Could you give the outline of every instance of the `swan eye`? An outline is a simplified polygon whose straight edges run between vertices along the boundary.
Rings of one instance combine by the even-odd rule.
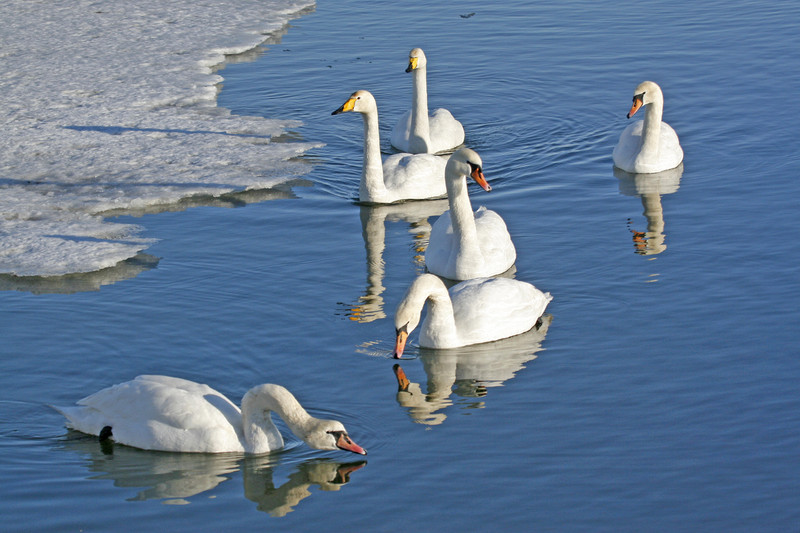
[[[401,332],[403,333],[407,333],[408,327],[408,323],[406,323],[406,324],[399,328],[396,328],[396,334],[398,334],[398,336]]]
[[[634,96],[633,99],[634,102],[639,101],[643,101],[643,98],[645,94],[644,92]]]
[[[481,171],[481,167],[480,166],[468,161],[468,163],[471,169],[472,174],[473,173],[477,170],[477,171]]]

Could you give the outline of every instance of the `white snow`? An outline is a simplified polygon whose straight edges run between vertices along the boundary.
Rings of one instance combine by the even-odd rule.
[[[124,2],[76,0],[5,0],[0,3],[0,253],[0,272],[23,276],[49,276],[101,270],[137,254],[153,242],[141,237],[141,227],[103,219],[102,212],[144,209],[201,194],[217,196],[228,192],[271,187],[306,173],[310,165],[291,160],[315,145],[299,142],[272,142],[273,138],[300,124],[291,120],[236,116],[215,105],[221,76],[211,70],[229,54],[250,50],[281,30],[301,10],[314,4],[309,0],[130,0]]]

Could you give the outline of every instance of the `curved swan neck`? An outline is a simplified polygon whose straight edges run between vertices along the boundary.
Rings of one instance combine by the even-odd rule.
[[[423,66],[416,69],[412,72],[413,80],[413,89],[410,134],[409,142],[411,151],[416,153],[429,151],[430,137],[428,103],[426,73],[426,67]]]
[[[448,291],[443,281],[435,275],[425,274],[415,280],[406,297],[401,305],[410,312],[420,315],[427,301],[428,305],[428,311],[424,322],[423,335],[429,330],[434,332],[439,337],[451,337],[456,335],[456,329],[453,305]]]
[[[360,201],[379,201],[379,196],[387,191],[383,179],[382,159],[380,149],[379,119],[377,110],[362,112],[364,124],[364,158],[359,193]]]
[[[660,94],[656,94],[653,100],[645,106],[643,123],[642,138],[642,153],[657,153],[659,148],[662,116],[663,114],[663,96]]]
[[[434,331],[439,338],[453,338],[457,336],[457,332],[453,306],[449,293],[443,283],[438,278],[439,284],[429,292],[427,297],[428,307],[428,312],[424,322],[426,326],[424,330]]]
[[[455,178],[451,175],[447,177],[446,184],[449,203],[451,220],[454,234],[458,242],[458,248],[462,256],[481,253],[478,238],[474,215],[468,193],[468,188],[465,175]]]
[[[246,448],[249,453],[262,453],[281,448],[283,444],[283,439],[271,419],[271,412],[277,413],[295,435],[302,437],[305,433],[304,429],[314,420],[287,389],[278,385],[266,384],[255,387],[246,393],[242,401],[242,418]]]

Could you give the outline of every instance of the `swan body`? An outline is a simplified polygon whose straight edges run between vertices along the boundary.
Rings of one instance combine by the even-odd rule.
[[[467,190],[466,176],[469,175],[487,191],[492,190],[483,175],[481,158],[472,150],[465,147],[456,151],[448,161],[445,172],[445,178],[450,209],[437,219],[433,226],[425,256],[426,267],[429,272],[449,279],[464,280],[476,277],[486,277],[500,274],[512,267],[516,259],[516,251],[505,223],[497,213],[482,207],[473,213]]]
[[[645,81],[638,85],[634,91],[633,104],[627,118],[632,117],[640,107],[645,107],[644,119],[628,125],[623,131],[612,155],[615,166],[627,172],[636,174],[655,173],[675,168],[680,165],[683,159],[683,152],[676,131],[666,123],[662,122],[663,106],[663,95],[659,85],[650,81]]]
[[[447,159],[430,154],[393,154],[382,161],[380,149],[379,128],[377,105],[372,94],[364,90],[359,90],[352,94],[349,99],[331,114],[337,114],[351,111],[361,113],[364,121],[364,156],[361,180],[359,190],[359,200],[364,203],[387,204],[407,200],[416,200],[443,197],[446,193],[446,188],[442,178]]]
[[[414,280],[397,309],[395,319],[397,337],[394,354],[397,359],[401,357],[408,336],[419,324],[422,310],[427,302],[428,311],[421,327],[419,338],[420,346],[431,348],[452,348],[493,341],[521,334],[533,328],[552,299],[550,293],[544,293],[529,283],[507,278],[475,278],[456,284],[448,290],[442,280],[431,274],[423,274]]]
[[[427,61],[424,52],[419,48],[414,48],[409,55],[409,65],[405,72],[411,72],[413,77],[413,91],[412,108],[403,115],[393,130],[391,137],[391,144],[402,151],[412,153],[435,153],[450,150],[463,144],[465,136],[463,126],[447,109],[437,108],[429,115],[428,110],[426,72]]]
[[[351,441],[343,425],[338,421],[317,419],[309,415],[292,394],[280,385],[266,384],[253,387],[243,397],[241,410],[226,397],[209,386],[178,378],[164,376],[142,375],[132,380],[106,388],[78,401],[75,406],[54,408],[67,418],[67,426],[88,434],[110,436],[115,442],[143,449],[178,452],[203,452],[207,453],[240,452],[255,454],[266,453],[283,447],[283,438],[271,419],[271,412],[277,412],[293,433],[314,448],[324,450],[342,449],[365,455],[365,450]]]

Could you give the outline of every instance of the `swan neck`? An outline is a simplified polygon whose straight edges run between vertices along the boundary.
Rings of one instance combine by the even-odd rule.
[[[293,433],[301,438],[305,433],[304,428],[308,426],[313,419],[289,391],[278,385],[267,384],[256,387],[247,392],[242,401],[242,417],[246,450],[250,453],[262,453],[281,448],[283,444],[283,439],[271,418],[271,412],[277,413]]]
[[[474,215],[468,193],[468,188],[465,176],[461,176],[456,179],[448,177],[446,184],[449,203],[451,220],[454,234],[458,243],[457,249],[463,257],[481,253],[477,234],[477,230]]]
[[[364,156],[359,196],[361,201],[380,201],[380,196],[386,192],[386,188],[383,179],[382,158],[381,156],[378,111],[377,110],[363,113],[364,129]]]
[[[441,342],[445,339],[457,339],[457,333],[453,305],[448,290],[442,282],[437,279],[439,283],[431,289],[427,296],[428,310],[425,320],[424,331],[434,331]]]
[[[426,71],[426,67],[420,67],[412,72],[413,80],[413,87],[412,104],[410,134],[410,147],[413,153],[427,152],[430,144],[429,116],[427,90]]]
[[[663,107],[663,99],[659,98],[645,106],[645,111],[642,135],[642,152],[647,153],[652,152],[657,153],[659,145]]]

